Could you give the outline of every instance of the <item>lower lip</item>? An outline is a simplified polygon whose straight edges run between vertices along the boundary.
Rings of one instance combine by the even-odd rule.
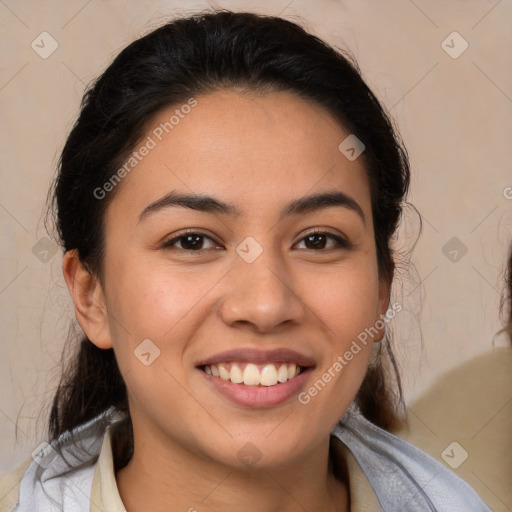
[[[284,383],[279,383],[273,386],[248,386],[244,384],[233,383],[208,374],[199,368],[199,370],[207,381],[221,394],[238,405],[254,408],[266,408],[281,404],[300,392],[309,376],[312,368],[308,368],[300,374]]]

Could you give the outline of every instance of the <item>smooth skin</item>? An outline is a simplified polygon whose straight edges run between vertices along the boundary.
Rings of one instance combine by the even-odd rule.
[[[369,364],[373,343],[369,343],[305,406],[295,397],[277,406],[261,409],[238,406],[217,392],[196,366],[200,360],[233,348],[271,349],[285,347],[301,352],[316,362],[305,389],[314,384],[359,335],[386,313],[389,303],[389,284],[379,279],[373,229],[369,184],[362,156],[351,162],[337,148],[349,134],[325,109],[288,92],[260,94],[226,90],[195,98],[199,104],[120,182],[105,217],[105,254],[102,281],[85,270],[73,250],[65,254],[62,270],[74,301],[77,319],[89,339],[101,349],[113,348],[128,390],[135,445],[133,460],[116,474],[120,495],[128,512],[156,511],[244,512],[349,511],[348,483],[338,481],[328,470],[329,433],[354,399]],[[242,211],[234,216],[171,206],[140,215],[150,205],[172,191],[205,195],[236,205]],[[279,217],[288,202],[321,192],[342,192],[354,200],[363,212],[364,220],[353,208],[337,205]],[[251,264],[238,255],[235,248],[250,236],[264,249],[261,255]],[[147,338],[159,348],[161,355],[146,367],[133,352]],[[261,459],[248,468],[237,454],[249,441],[261,452]],[[155,115],[152,128],[169,119],[176,105]],[[177,238],[187,230],[204,235],[198,239]],[[372,341],[379,341],[385,333],[381,330]],[[319,232],[312,240],[308,236],[313,229]]]

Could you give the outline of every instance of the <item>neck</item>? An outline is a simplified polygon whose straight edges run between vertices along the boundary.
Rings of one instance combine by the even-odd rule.
[[[246,512],[290,512],[300,510],[311,512],[348,512],[348,486],[335,477],[329,468],[329,439],[301,459],[284,466],[261,469],[235,469],[186,450],[183,446],[175,445],[162,449],[162,442],[155,436],[138,436],[134,428],[134,455],[127,465],[118,471],[116,477],[119,493],[127,512],[139,512],[150,510],[157,512],[168,512],[172,505],[172,510],[192,512],[234,512],[242,509]]]

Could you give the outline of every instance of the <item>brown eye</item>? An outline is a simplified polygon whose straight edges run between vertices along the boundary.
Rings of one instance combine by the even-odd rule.
[[[162,246],[162,248],[170,250],[176,249],[179,250],[193,252],[199,252],[204,249],[205,250],[219,247],[214,240],[204,234],[196,232],[188,232],[165,242]],[[205,240],[212,242],[213,246],[211,247],[205,247]],[[180,243],[181,247],[177,246],[175,245]]]
[[[322,232],[317,230],[306,235],[299,243],[304,242],[307,250],[319,251],[324,250],[335,248],[349,248],[349,243],[341,237],[326,232]],[[329,239],[334,240],[335,245],[330,247],[326,247]]]

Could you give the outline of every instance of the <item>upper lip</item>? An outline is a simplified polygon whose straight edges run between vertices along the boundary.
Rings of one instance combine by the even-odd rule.
[[[295,363],[301,366],[308,367],[315,366],[315,362],[310,358],[296,351],[284,348],[278,348],[270,350],[263,350],[247,348],[238,348],[218,353],[202,360],[197,363],[198,367],[210,364],[215,364],[227,362],[235,362],[260,363],[272,362]]]

